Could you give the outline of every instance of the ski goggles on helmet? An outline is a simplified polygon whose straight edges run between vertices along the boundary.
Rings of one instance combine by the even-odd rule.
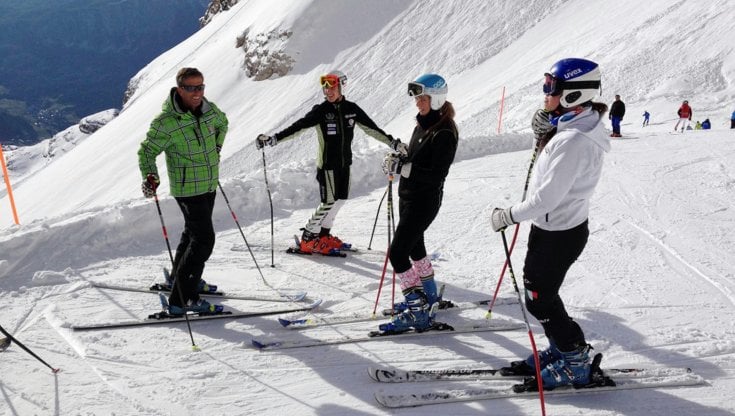
[[[564,81],[559,79],[548,73],[545,73],[545,81],[543,85],[543,91],[546,95],[555,96],[561,95],[565,89],[581,90],[588,89],[599,89],[601,86],[601,82],[592,80],[580,81]]]
[[[339,78],[337,75],[333,74],[328,74],[326,75],[322,75],[320,78],[320,84],[322,88],[331,88],[337,85],[339,85]]]
[[[555,96],[561,95],[563,88],[563,82],[561,82],[556,78],[550,74],[546,73],[545,76],[545,81],[543,85],[543,90],[544,94],[548,95]]]
[[[409,82],[408,84],[408,88],[407,92],[409,96],[414,97],[420,96],[425,94],[425,88],[422,84],[414,82]]]

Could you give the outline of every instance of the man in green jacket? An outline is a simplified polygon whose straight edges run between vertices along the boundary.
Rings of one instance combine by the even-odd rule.
[[[334,70],[320,77],[320,83],[325,99],[321,104],[316,105],[305,115],[290,126],[271,136],[262,134],[257,137],[255,142],[258,149],[262,149],[265,144],[273,146],[280,142],[296,137],[302,130],[317,126],[318,141],[317,178],[319,185],[321,203],[303,229],[299,250],[304,253],[317,253],[328,255],[339,253],[339,250],[351,246],[330,233],[331,228],[337,213],[348,197],[350,184],[350,167],[352,163],[352,144],[355,126],[359,126],[366,134],[388,145],[394,150],[407,156],[407,146],[380,129],[372,119],[355,103],[345,99],[342,89],[346,83],[347,77],[340,71]]]
[[[168,301],[170,314],[181,315],[187,310],[198,312],[213,312],[222,307],[218,305],[211,305],[199,296],[200,284],[205,263],[211,254],[215,240],[212,215],[218,183],[220,152],[228,127],[227,117],[217,106],[204,97],[204,79],[202,73],[195,68],[181,68],[176,77],[177,86],[172,88],[160,114],[152,122],[146,137],[141,144],[138,153],[140,171],[143,179],[142,190],[145,197],[154,197],[160,183],[156,163],[158,154],[165,153],[171,195],[175,198],[184,216],[184,228],[177,248],[172,271],[173,287]]]

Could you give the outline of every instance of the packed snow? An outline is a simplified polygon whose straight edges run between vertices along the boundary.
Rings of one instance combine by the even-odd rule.
[[[445,297],[457,302],[492,298],[505,260],[501,235],[490,230],[490,211],[520,201],[532,150],[529,118],[542,103],[541,78],[554,61],[568,56],[583,57],[599,62],[603,76],[602,101],[608,103],[619,93],[627,107],[620,138],[613,141],[590,211],[590,241],[568,274],[561,296],[607,367],[688,368],[708,381],[704,386],[546,397],[548,415],[732,415],[735,384],[735,216],[733,212],[735,131],[729,129],[729,116],[735,108],[735,55],[729,34],[735,30],[735,2],[591,2],[579,0],[514,2],[454,1],[285,1],[251,0],[238,3],[190,38],[160,56],[137,74],[139,89],[116,118],[40,169],[26,170],[13,190],[21,224],[15,226],[4,187],[0,187],[0,325],[56,369],[57,375],[14,344],[0,354],[0,415],[86,415],[283,414],[315,415],[540,414],[539,398],[518,398],[388,410],[374,400],[374,392],[420,392],[483,385],[489,382],[437,382],[400,385],[378,384],[367,377],[368,366],[393,366],[404,369],[496,368],[530,353],[531,347],[510,275],[505,273],[490,321],[485,307],[439,312],[438,319],[457,326],[512,321],[522,325],[514,331],[430,335],[319,347],[258,352],[250,340],[310,340],[362,335],[378,326],[378,320],[304,330],[284,329],[274,316],[191,323],[195,352],[185,323],[93,331],[73,331],[71,326],[142,319],[161,309],[157,295],[94,288],[95,282],[143,289],[162,280],[162,268],[171,266],[155,204],[141,196],[136,151],[181,66],[196,66],[204,72],[208,97],[227,113],[231,125],[224,148],[221,183],[231,205],[218,195],[214,217],[218,239],[204,278],[232,294],[273,296],[280,292],[308,291],[306,302],[223,301],[229,311],[250,312],[297,307],[322,298],[314,318],[373,313],[388,244],[386,180],[379,167],[387,147],[361,133],[356,134],[351,197],[338,215],[333,232],[361,250],[344,258],[287,255],[285,251],[319,202],[315,174],[315,132],[258,152],[252,142],[258,133],[273,133],[290,124],[322,99],[316,78],[335,67],[348,74],[347,97],[362,106],[378,124],[397,137],[409,138],[417,108],[405,92],[406,82],[427,71],[446,77],[460,130],[460,148],[446,183],[443,205],[426,238]],[[281,29],[294,32],[282,50],[297,61],[289,76],[256,82],[244,76],[242,49],[234,48],[237,36]],[[693,106],[693,121],[711,119],[713,129],[672,133],[678,107],[685,98]],[[164,180],[160,204],[173,248],[183,222]],[[528,223],[522,224],[511,261],[521,287]],[[391,271],[388,267],[377,308],[391,305]],[[547,346],[540,325],[529,318],[538,346]],[[641,128],[643,110],[651,112],[650,126]],[[274,222],[271,236],[269,190],[272,195]],[[505,87],[502,123],[498,118]]]

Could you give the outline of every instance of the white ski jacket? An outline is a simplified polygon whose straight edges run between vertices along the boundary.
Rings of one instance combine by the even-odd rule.
[[[560,117],[556,134],[549,142],[538,157],[531,181],[532,191],[528,199],[510,208],[513,221],[520,222],[531,219],[533,224],[544,230],[551,231],[567,230],[579,225],[589,217],[589,201],[600,178],[605,152],[609,152],[611,148],[609,136],[602,123],[600,114],[589,107],[578,114],[568,113]]]

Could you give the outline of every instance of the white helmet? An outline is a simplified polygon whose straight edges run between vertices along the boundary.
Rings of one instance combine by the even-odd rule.
[[[550,71],[544,74],[546,78],[543,89],[544,93],[548,95],[561,96],[560,105],[564,108],[568,108],[578,106],[591,100],[598,95],[601,87],[601,76],[598,64],[589,60],[577,58],[567,58],[557,62],[551,67]]]
[[[432,110],[439,110],[444,105],[448,91],[448,87],[446,81],[440,75],[428,73],[420,76],[408,84],[408,95],[415,97],[415,96],[428,95],[431,99],[430,105]]]

